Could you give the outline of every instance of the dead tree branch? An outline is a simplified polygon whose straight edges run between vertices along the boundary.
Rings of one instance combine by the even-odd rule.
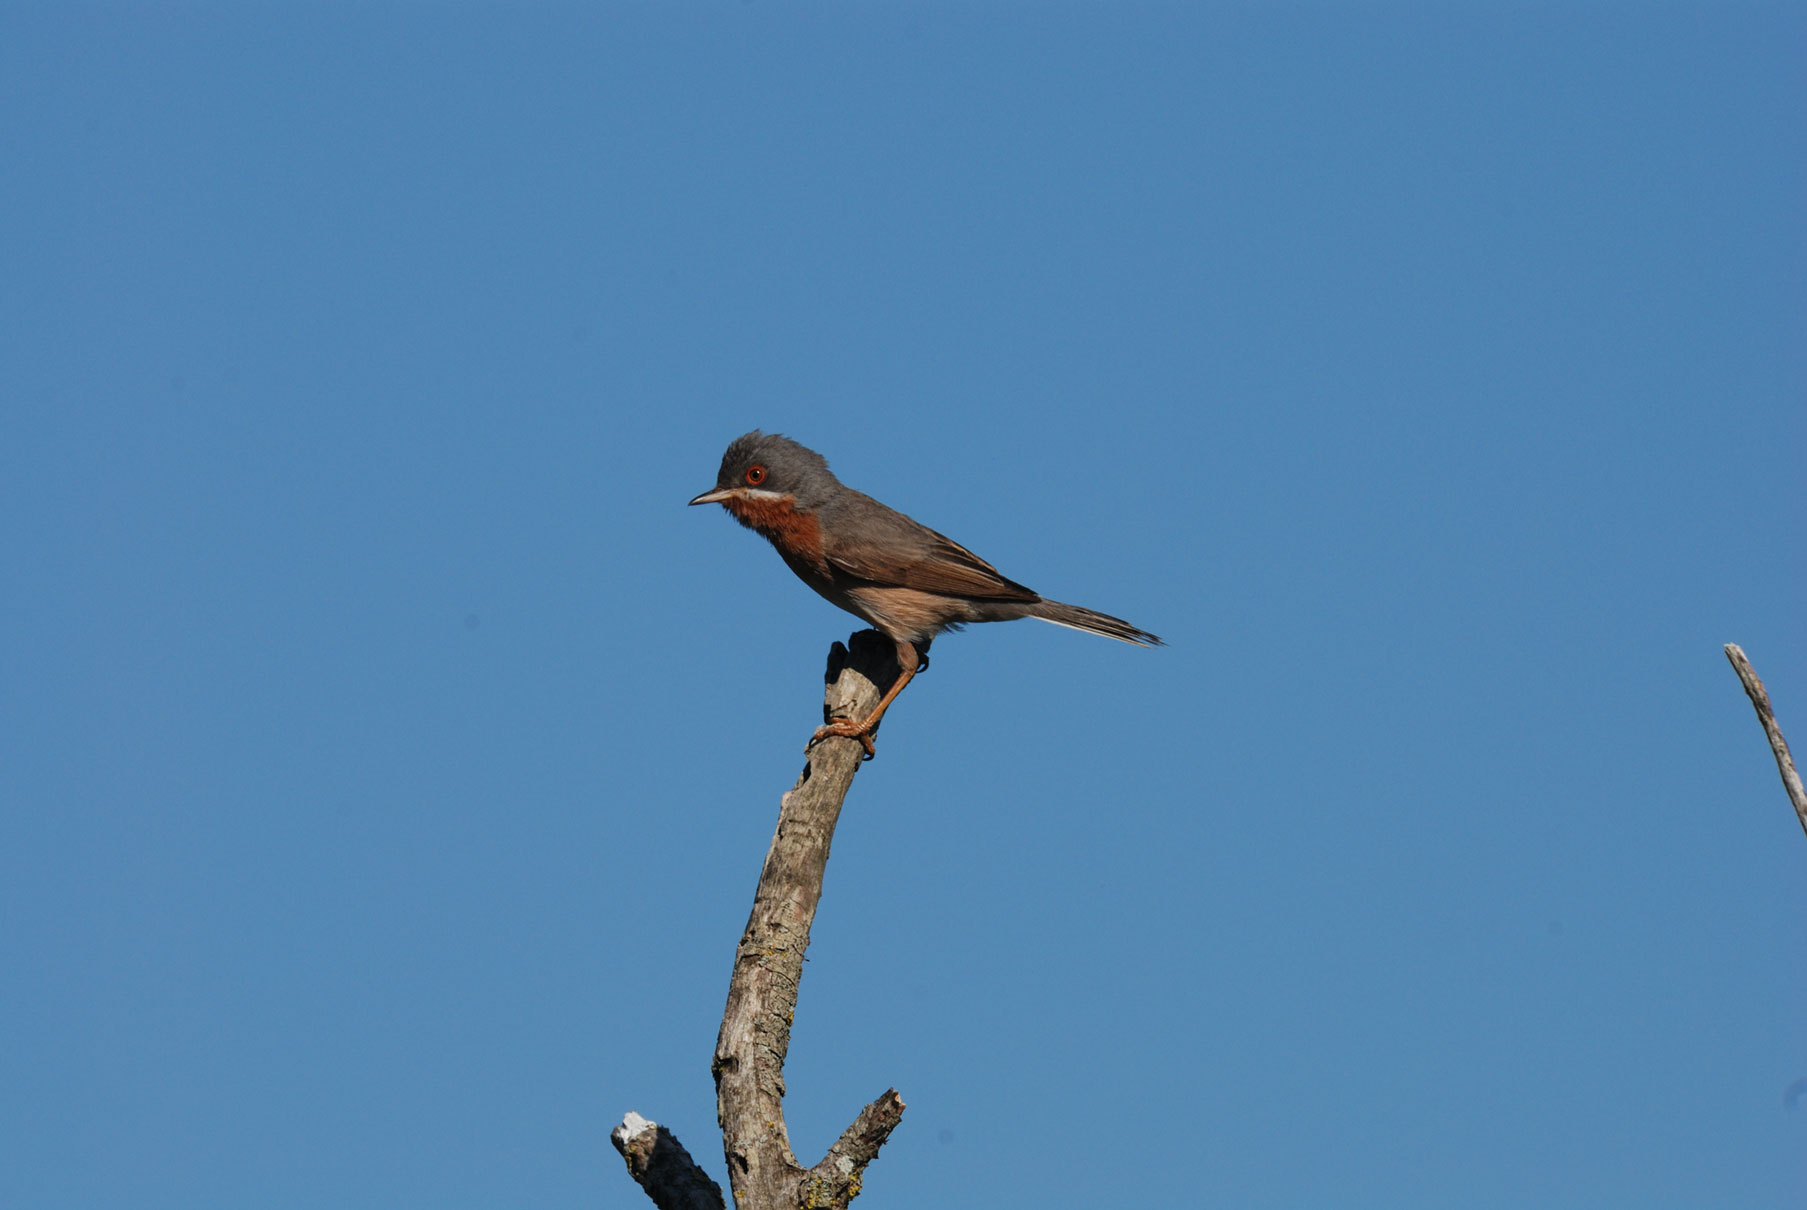
[[[690,1156],[686,1150],[668,1130],[631,1111],[611,1133],[611,1140],[626,1162],[630,1174],[642,1186],[659,1210],[725,1210],[721,1189]]]
[[[1770,745],[1786,791],[1804,831],[1807,831],[1807,795],[1783,734],[1776,720],[1764,685],[1740,647],[1735,644],[1727,644],[1724,649],[1756,711]]]
[[[864,751],[857,740],[830,737],[812,746],[798,783],[782,799],[778,823],[737,953],[713,1066],[725,1152],[735,1202],[744,1210],[790,1210],[794,1207],[844,1207],[858,1193],[863,1171],[901,1117],[903,1103],[891,1089],[864,1110],[822,1162],[806,1170],[793,1154],[783,1116],[783,1072],[802,967],[838,816]],[[848,648],[835,644],[828,662],[824,720],[865,717],[898,674],[894,644],[873,630],[854,633]]]
[[[864,1172],[901,1118],[905,1104],[892,1089],[864,1108],[819,1163],[805,1169],[792,1151],[783,1114],[784,1067],[803,964],[838,816],[865,750],[857,739],[830,737],[809,747],[801,776],[781,801],[779,818],[736,957],[713,1064],[720,1123],[734,1204],[741,1210],[844,1210],[860,1190]],[[666,1131],[632,1113],[613,1135],[634,1176],[662,1210],[714,1210],[722,1205],[720,1191]],[[869,629],[832,648],[826,673],[825,720],[865,718],[899,674],[894,642]],[[637,1161],[635,1148],[643,1138],[648,1157]]]

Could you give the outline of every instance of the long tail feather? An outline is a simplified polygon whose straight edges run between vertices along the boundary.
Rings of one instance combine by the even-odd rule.
[[[1084,608],[1044,599],[1028,608],[1027,615],[1055,624],[1143,646],[1161,646],[1166,644],[1158,636],[1140,629],[1121,619]]]

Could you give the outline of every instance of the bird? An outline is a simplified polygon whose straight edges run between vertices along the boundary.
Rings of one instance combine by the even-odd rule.
[[[895,644],[899,675],[866,719],[834,721],[816,731],[811,744],[834,735],[858,740],[867,761],[876,754],[872,733],[891,704],[916,674],[927,669],[929,648],[936,636],[971,623],[1005,621],[1028,617],[1146,647],[1164,646],[1162,639],[1117,617],[1048,599],[1010,579],[968,549],[873,498],[839,482],[822,455],[783,435],[755,430],[735,439],[724,452],[715,486],[689,500],[690,506],[719,503],[740,523],[767,538],[790,569],[817,594],[880,631]]]

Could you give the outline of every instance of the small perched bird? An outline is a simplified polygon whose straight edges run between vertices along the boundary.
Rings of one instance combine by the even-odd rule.
[[[1162,645],[1161,639],[1118,618],[1044,598],[1004,576],[969,550],[884,504],[839,482],[821,455],[783,436],[755,431],[733,440],[724,454],[715,487],[691,499],[690,505],[720,503],[741,523],[766,537],[795,574],[829,602],[865,620],[895,642],[900,674],[867,719],[836,721],[818,730],[812,742],[834,735],[858,739],[868,760],[876,753],[871,733],[908,681],[928,666],[928,650],[936,634],[972,623],[1034,618],[1144,646]]]

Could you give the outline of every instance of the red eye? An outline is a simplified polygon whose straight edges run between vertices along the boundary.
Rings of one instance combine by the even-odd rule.
[[[745,475],[746,482],[750,485],[757,486],[765,480],[767,473],[766,468],[761,465],[753,465],[746,470]]]

